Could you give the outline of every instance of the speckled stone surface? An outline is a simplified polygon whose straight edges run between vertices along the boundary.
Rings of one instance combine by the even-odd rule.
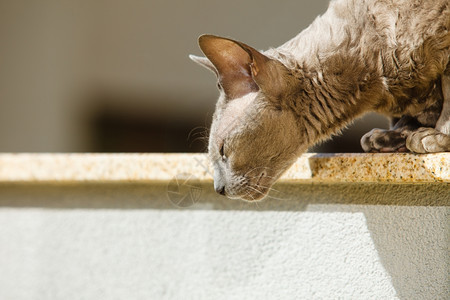
[[[165,181],[170,180],[176,176],[185,174],[201,181],[212,181],[212,171],[206,154],[30,154],[0,154],[0,182],[10,183],[17,182],[33,183],[44,182],[64,183],[73,182],[142,182]],[[450,182],[450,153],[429,154],[425,155],[402,154],[318,154],[307,153],[301,156],[298,160],[281,178],[279,182],[291,182],[295,181],[306,182],[387,182],[398,183],[427,182]]]
[[[450,182],[450,153],[442,153],[421,155],[409,154],[367,154],[363,153],[357,154],[323,154],[303,155],[308,156],[308,162],[311,172],[311,179],[316,181],[337,182],[402,182],[406,183],[417,182]],[[286,175],[285,179],[296,179],[295,175],[298,167],[296,163]],[[300,172],[304,172],[303,166],[300,166]]]

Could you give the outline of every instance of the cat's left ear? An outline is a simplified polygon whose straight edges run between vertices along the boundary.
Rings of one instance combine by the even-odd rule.
[[[266,95],[273,96],[277,98],[285,92],[290,85],[288,82],[290,78],[288,69],[278,60],[272,59],[255,49],[241,42],[226,38],[210,35],[202,35],[199,39],[199,44],[207,59],[217,70],[219,79],[224,86],[226,93],[228,90],[230,94],[242,95],[253,91],[262,90]]]

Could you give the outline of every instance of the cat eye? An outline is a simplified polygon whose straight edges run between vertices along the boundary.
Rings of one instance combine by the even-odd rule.
[[[226,159],[226,156],[224,154],[224,144],[221,144],[221,146],[219,152],[220,155],[223,161],[227,160]]]

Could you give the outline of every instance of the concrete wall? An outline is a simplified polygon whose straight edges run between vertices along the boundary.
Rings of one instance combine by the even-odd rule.
[[[353,182],[323,182],[315,177],[320,171],[314,170],[309,180],[283,178],[274,188],[279,191],[260,203],[248,203],[227,199],[214,193],[211,182],[207,177],[197,182],[200,192],[194,204],[184,208],[177,207],[170,196],[171,188],[162,164],[150,164],[141,156],[135,156],[150,173],[158,171],[162,180],[135,181],[137,174],[129,174],[128,181],[120,177],[133,162],[129,159],[108,163],[96,155],[99,164],[84,168],[74,165],[74,172],[82,172],[88,178],[91,168],[106,175],[111,165],[119,169],[100,180],[79,178],[72,182],[38,181],[46,176],[71,174],[67,168],[52,169],[49,161],[38,169],[22,169],[18,158],[15,163],[0,159],[4,171],[11,167],[19,171],[0,174],[0,299],[9,299],[445,299],[449,298],[449,206],[450,198],[448,166],[444,156],[438,156],[442,167],[447,169],[437,181],[420,183],[366,182],[353,178]],[[169,168],[173,174],[190,164],[192,157],[182,156],[186,164]],[[384,156],[391,169],[396,167],[387,155],[369,156],[365,159]],[[346,161],[343,157],[323,158],[323,162],[330,161]],[[35,180],[24,180],[29,173]],[[7,173],[16,179],[8,182]]]
[[[360,205],[336,204],[332,197],[327,204],[304,204],[315,200],[311,197],[327,195],[340,191],[335,188],[316,186],[313,195],[302,194],[283,200],[290,202],[291,208],[286,210],[266,209],[267,204],[251,205],[236,203],[214,208],[213,203],[222,201],[206,185],[203,198],[197,206],[189,209],[178,209],[169,203],[162,186],[158,188],[144,185],[106,186],[99,185],[83,187],[54,187],[18,186],[2,187],[0,199],[0,298],[5,299],[315,299],[448,299],[448,223],[449,211],[447,207]],[[361,192],[370,193],[372,188],[368,187]]]

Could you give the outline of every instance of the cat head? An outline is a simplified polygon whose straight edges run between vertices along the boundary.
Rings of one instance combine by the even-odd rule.
[[[271,186],[296,159],[301,152],[305,150],[302,146],[300,131],[294,111],[290,108],[298,81],[280,61],[269,57],[247,45],[230,39],[209,35],[204,35],[199,38],[199,46],[206,57],[189,56],[193,60],[216,74],[220,94],[213,117],[209,139],[208,152],[214,168],[214,187],[217,192],[232,198],[239,198],[250,201],[262,199],[266,196]]]

